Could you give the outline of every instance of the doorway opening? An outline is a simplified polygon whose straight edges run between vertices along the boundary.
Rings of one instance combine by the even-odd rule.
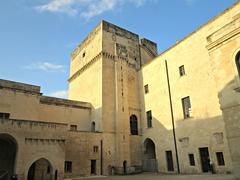
[[[91,175],[96,175],[96,160],[91,160]]]
[[[17,149],[17,143],[15,139],[10,135],[6,134],[0,134],[0,177],[2,177],[4,179],[10,179],[15,173],[15,164]]]
[[[28,176],[27,180],[50,180],[52,177],[53,169],[49,161],[43,158],[42,158],[38,160],[33,163],[30,167],[28,172]]]
[[[199,148],[200,157],[201,161],[202,171],[205,172],[209,172],[210,170],[210,162],[209,151],[207,147],[203,147],[205,148]]]
[[[174,167],[173,160],[172,151],[166,151],[167,168],[169,172],[170,172],[174,171]]]
[[[144,156],[143,163],[143,171],[148,172],[156,172],[158,168],[157,167],[157,163],[155,147],[155,143],[149,138],[147,138],[144,142],[144,151],[143,158]]]
[[[127,172],[127,161],[123,161],[123,174],[125,174],[126,176]]]

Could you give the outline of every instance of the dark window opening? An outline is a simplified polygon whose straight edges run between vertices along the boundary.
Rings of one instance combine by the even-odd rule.
[[[65,173],[71,173],[72,171],[72,162],[70,161],[65,161],[65,168],[64,166]]]
[[[148,84],[144,86],[144,88],[145,94],[148,94],[149,93],[149,89]]]
[[[93,152],[96,153],[98,152],[98,146],[94,146],[93,148]]]
[[[217,160],[219,166],[224,166],[225,164],[223,152],[216,152]]]
[[[10,115],[9,113],[0,113],[0,119],[9,119]]]
[[[190,118],[191,105],[190,101],[190,97],[188,96],[189,97],[182,98],[182,103],[183,111],[184,119]]]
[[[136,115],[131,115],[130,120],[130,127],[131,135],[138,135],[138,121]]]
[[[152,127],[152,112],[151,111],[147,111],[146,113],[147,117],[147,127],[150,128]]]
[[[96,126],[95,122],[92,122],[91,125],[91,132],[95,132],[96,130]]]
[[[83,59],[86,55],[86,52],[85,51],[82,55]]]
[[[189,160],[190,166],[195,166],[195,163],[194,154],[189,154]]]
[[[70,130],[73,131],[77,131],[77,125],[70,125]]]
[[[50,174],[50,166],[48,166],[47,169],[47,174]]]
[[[179,67],[179,72],[180,76],[184,76],[185,74],[185,69],[184,65],[183,65]]]

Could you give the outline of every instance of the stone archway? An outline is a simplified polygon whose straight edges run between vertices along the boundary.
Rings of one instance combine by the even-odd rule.
[[[32,164],[29,169],[28,172],[27,180],[52,180],[53,176],[53,168],[51,164],[47,159],[43,158],[42,158],[40,159],[39,159],[33,163]]]
[[[11,176],[15,174],[15,166],[17,150],[17,142],[15,139],[15,138],[8,134],[0,134],[0,172],[0,179],[8,180],[12,177]]]
[[[240,78],[240,51],[239,51],[236,56],[235,59],[236,64],[239,76]]]
[[[157,170],[157,161],[156,156],[155,143],[149,138],[147,138],[144,142],[144,153],[143,158],[144,156],[143,163],[143,171],[154,172],[158,171]]]

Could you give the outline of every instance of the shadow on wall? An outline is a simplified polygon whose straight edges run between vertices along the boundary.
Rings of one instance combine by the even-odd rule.
[[[239,178],[240,178],[240,170],[239,172],[240,164],[240,150],[239,152],[240,146],[240,95],[240,81],[239,76],[236,76],[233,80],[229,81],[219,93],[219,100],[223,114],[225,124],[228,143],[231,157],[233,166],[233,171],[235,175]]]
[[[236,126],[235,122],[233,122],[226,124],[227,119],[233,119],[234,117],[240,119],[240,106],[236,107],[236,102],[240,103],[240,94],[236,94],[240,89],[236,82],[240,82],[234,79],[226,85],[223,90],[216,95],[219,99],[220,104],[223,114],[223,116],[208,117],[199,119],[192,117],[175,121],[175,131],[177,147],[177,154],[179,159],[180,173],[200,173],[214,170],[217,173],[228,173],[232,171],[232,163],[228,143],[230,146],[230,150],[232,154],[231,141],[229,144],[229,130],[233,133],[232,128]],[[142,144],[144,150],[144,141],[150,139],[155,143],[155,147],[158,171],[163,173],[170,172],[177,172],[177,161],[173,133],[173,128],[167,129],[160,119],[153,116],[152,119],[153,128],[146,128],[147,124],[147,121],[144,114],[142,114],[142,127],[145,127],[143,135]],[[235,134],[238,134],[239,139],[237,144],[240,144],[240,128],[235,129]],[[235,149],[235,154],[240,145],[236,146],[236,140],[232,144]],[[227,104],[236,109],[235,112],[228,109]],[[171,122],[171,113],[169,110],[169,116],[168,121],[164,120],[164,122]],[[143,161],[146,160],[146,151],[143,151]],[[140,90],[143,86],[142,79],[141,77]],[[144,100],[142,100],[143,107],[145,107]],[[240,122],[237,126],[240,127]],[[142,98],[144,95],[142,91]],[[219,107],[219,104],[215,105]],[[224,107],[227,107],[226,111]],[[210,166],[213,165],[213,168]],[[239,158],[238,162],[240,162]]]

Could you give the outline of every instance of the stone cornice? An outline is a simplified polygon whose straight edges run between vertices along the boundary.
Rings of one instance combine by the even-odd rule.
[[[72,108],[85,109],[90,109],[91,111],[91,104],[86,102],[76,101],[65,99],[51,97],[45,96],[40,96],[40,103],[43,104],[58,106],[63,106]]]
[[[212,50],[215,47],[230,39],[235,36],[239,34],[240,34],[240,18],[237,19],[229,23],[213,33],[209,36],[207,37],[207,41],[210,43],[206,46],[208,50]]]
[[[87,69],[93,64],[99,60],[103,55],[103,52],[101,52],[97,55],[86,64],[71,76],[68,80],[68,82],[71,82],[75,79]]]
[[[129,59],[124,57],[118,56],[116,56],[107,52],[104,52],[102,51],[86,64],[72,75],[68,80],[68,82],[72,82],[75,79],[86,70],[90,67],[101,58],[103,57],[111,60],[116,61],[117,59],[126,61],[128,64],[128,66],[137,70],[141,67],[137,68],[135,64],[131,64],[128,60]]]

